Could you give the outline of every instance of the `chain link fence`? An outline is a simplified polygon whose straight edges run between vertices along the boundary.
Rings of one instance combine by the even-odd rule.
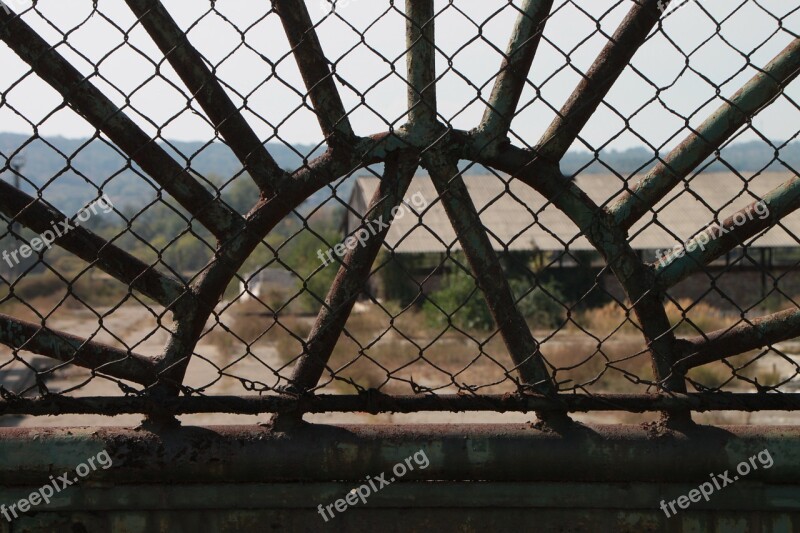
[[[800,275],[798,96],[800,9],[781,1],[521,0],[477,3],[454,0],[262,2],[227,0],[186,4],[148,0],[64,3],[19,0],[0,10],[3,75],[0,88],[0,216],[0,348],[1,411],[5,414],[386,411],[656,411],[796,409],[800,351]]]

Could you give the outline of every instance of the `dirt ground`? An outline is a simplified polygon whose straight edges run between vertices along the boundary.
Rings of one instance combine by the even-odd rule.
[[[286,375],[288,368],[273,346],[258,346],[257,355],[238,356],[236,346],[228,350],[208,334],[199,343],[188,369],[185,384],[211,395],[257,395],[258,391],[245,389],[240,377],[271,386],[275,381],[275,369]],[[121,347],[128,347],[141,355],[154,356],[161,353],[168,339],[168,322],[159,323],[155,315],[139,305],[125,305],[102,317],[102,328],[98,316],[85,309],[77,309],[52,315],[46,324],[51,328]],[[77,396],[119,396],[123,393],[117,382],[68,365],[60,365],[44,357],[21,353],[25,363],[13,360],[10,350],[1,348],[0,361],[11,361],[0,369],[0,381],[7,390],[17,393],[28,390],[27,396],[36,396],[33,367],[40,372],[49,391]],[[423,413],[400,415],[335,414],[307,415],[306,420],[322,423],[390,423],[516,423],[530,421],[534,415],[519,413],[506,414],[476,412],[472,413]],[[57,417],[0,417],[0,425],[25,427],[94,425],[135,426],[141,422],[141,415],[107,416],[62,415]],[[697,422],[721,424],[800,424],[800,414],[780,412],[742,413],[727,412],[694,415]],[[796,364],[794,353],[800,352],[800,343],[785,343],[782,356],[770,353],[755,360],[754,364],[761,370],[792,376]],[[270,415],[246,416],[223,414],[199,414],[180,417],[185,425],[251,424],[268,421]],[[575,420],[594,423],[636,423],[655,419],[653,414],[604,413],[574,414]],[[780,387],[787,392],[795,387],[792,381]]]

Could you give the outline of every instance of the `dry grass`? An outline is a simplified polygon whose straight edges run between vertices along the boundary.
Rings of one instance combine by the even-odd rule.
[[[728,360],[736,370],[736,375],[745,378],[737,380],[737,385],[741,388],[753,389],[759,387],[775,387],[782,384],[796,373],[796,369],[775,358],[765,361],[761,352],[750,352]],[[784,364],[779,367],[775,360]],[[732,372],[728,369],[729,374]]]
[[[720,310],[703,302],[695,303],[689,299],[680,299],[675,303],[671,301],[667,303],[666,308],[667,315],[671,324],[676,327],[676,333],[683,335],[698,335],[702,333],[708,334],[716,330],[729,327],[739,321],[738,317],[725,316]]]
[[[515,366],[499,334],[483,332],[462,332],[452,329],[432,343],[440,332],[429,328],[421,312],[385,309],[373,304],[349,317],[345,331],[336,344],[328,364],[334,375],[326,371],[321,382],[325,389],[347,394],[374,388],[392,394],[431,390],[441,394],[469,390],[485,394],[515,391]],[[633,318],[627,319],[624,307],[612,303],[583,313],[577,322],[603,341],[600,347],[596,339],[577,329],[563,330],[550,337],[542,346],[542,351],[561,391],[618,392],[645,392],[654,379],[649,353]],[[304,352],[303,343],[309,333],[314,318],[282,314],[277,321],[258,302],[250,301],[232,308],[235,319],[231,330],[247,344],[268,345],[274,348],[283,364],[290,365]],[[688,300],[667,306],[668,317],[679,333],[690,334],[697,331],[689,322],[703,331],[713,331],[736,322],[706,304],[691,305]],[[704,387],[714,388],[726,382],[732,373],[722,362],[692,370],[689,377]],[[759,384],[778,379],[759,375]]]
[[[767,387],[774,387],[782,383],[785,379],[777,369],[777,365],[773,364],[771,370],[761,371],[757,373],[756,377],[756,381],[761,385]]]
[[[585,389],[596,392],[642,392],[646,389],[646,382],[653,380],[650,358],[642,340],[636,337],[627,337],[619,335],[605,342],[599,347],[587,337],[566,336],[562,338],[556,337],[542,348],[549,363],[554,367],[553,374],[561,390],[580,390]],[[635,383],[639,379],[645,383]]]
[[[723,362],[722,360],[691,369],[688,374],[689,378],[701,385],[698,389],[706,388],[715,389],[720,387],[724,390],[752,391],[757,389],[756,383],[761,387],[772,387],[779,386],[792,377],[797,371],[795,367],[782,359],[774,357],[765,361],[764,357],[770,357],[762,351],[753,351],[728,358]]]
[[[602,307],[590,309],[579,314],[576,320],[578,324],[600,338],[604,339],[616,334],[627,335],[635,335],[640,334],[640,330],[632,312],[627,312],[631,317],[626,316],[626,309],[616,302],[610,302]]]
[[[696,389],[700,391],[707,389],[718,389],[729,380],[732,376],[731,370],[724,363],[716,362],[691,369],[687,375]]]
[[[281,364],[287,366],[303,352],[303,342],[307,337],[311,328],[311,319],[294,315],[283,315],[276,317],[257,301],[250,300],[235,304],[226,311],[222,318],[225,328],[216,326],[204,337],[204,341],[214,345],[227,360],[240,354],[253,351],[258,347],[268,347],[274,349]]]
[[[738,321],[740,317],[726,316],[718,309],[703,302],[696,303],[688,299],[681,299],[676,302],[669,301],[665,306],[667,316],[677,335],[698,335],[729,327]],[[602,339],[617,335],[641,335],[641,331],[634,313],[614,301],[601,307],[584,311],[577,319],[578,324]]]

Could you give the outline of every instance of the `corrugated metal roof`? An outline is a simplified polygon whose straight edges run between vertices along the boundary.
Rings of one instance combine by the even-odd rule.
[[[567,217],[535,191],[521,182],[492,175],[464,176],[465,183],[486,227],[495,249],[560,251],[567,249],[574,251],[594,249]],[[714,210],[720,211],[719,221],[758,199],[790,178],[789,173],[765,173],[750,179],[745,192],[743,180],[734,174],[710,173],[696,176],[675,190],[656,206],[655,212],[641,220],[630,230],[634,249],[666,249],[683,242],[714,222]],[[432,206],[427,211],[416,208],[411,201],[406,202],[402,215],[394,220],[385,243],[401,253],[427,253],[461,249],[455,234],[429,177],[415,177],[409,189],[408,200],[418,193]],[[613,175],[587,175],[576,178],[576,184],[600,205],[607,204],[623,191],[624,183]],[[361,214],[378,187],[379,179],[374,177],[358,177],[350,203],[354,210]],[[783,229],[777,226],[753,242],[754,247],[797,247],[799,242]],[[783,220],[783,225],[791,232],[800,237],[800,216],[793,214]],[[347,227],[351,231],[360,224],[359,217],[349,214]]]

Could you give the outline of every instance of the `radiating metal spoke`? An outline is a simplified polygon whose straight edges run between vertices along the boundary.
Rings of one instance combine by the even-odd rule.
[[[518,108],[520,99],[540,41],[543,33],[545,24],[553,4],[553,0],[524,0],[522,5],[497,79],[494,86],[481,124],[478,128],[479,134],[483,136],[484,143],[489,145],[507,138],[511,123]]]
[[[365,287],[375,260],[383,244],[396,209],[401,205],[418,165],[418,156],[394,154],[387,162],[384,176],[368,207],[364,223],[350,238],[358,236],[357,245],[348,251],[327,295],[308,338],[304,352],[294,368],[290,381],[292,389],[304,392],[317,385],[326,367],[334,348],[341,336],[356,300]]]
[[[102,132],[180,203],[179,204],[215,235],[223,238],[240,229],[244,221],[241,217],[206,190],[198,181],[128,117],[107,97],[50,45],[16,15],[0,9],[1,39],[46,82],[63,96],[67,103],[93,126]]]
[[[730,216],[720,224],[707,229],[688,241],[685,245],[671,252],[669,256],[656,265],[657,283],[665,289],[674,285],[697,272],[717,258],[746,243],[747,240],[774,226],[783,218],[800,208],[800,178],[794,177],[770,192],[761,200],[752,204]]]
[[[172,392],[177,393],[176,384],[182,383],[196,343],[215,306],[223,296],[224,292],[243,264],[269,232],[305,200],[323,187],[369,164],[382,162],[382,153],[373,154],[373,150],[385,140],[386,135],[377,135],[356,145],[354,150],[340,151],[330,149],[323,155],[291,174],[275,197],[262,199],[247,217],[247,229],[222,245],[212,262],[204,268],[191,287],[197,304],[186,306],[182,319],[165,351],[160,367],[167,373],[160,375]]]
[[[202,57],[189,41],[186,35],[175,22],[159,0],[125,0],[129,6],[200,105],[252,178],[267,196],[273,195],[280,181],[285,174],[268,152],[242,115],[241,110],[235,106],[215,75],[206,64]]]
[[[42,201],[33,198],[5,182],[0,180],[0,211],[10,219],[23,225],[37,232],[41,235],[47,232],[54,237],[53,243],[75,255],[91,265],[102,270],[121,282],[149,297],[166,307],[170,307],[188,289],[175,279],[160,273],[152,266],[147,264],[90,231],[69,221],[67,217]]]
[[[146,357],[78,337],[64,332],[52,330],[43,326],[22,321],[8,315],[0,314],[0,343],[14,349],[18,349],[45,356],[64,362],[90,369],[115,378],[127,380],[147,386],[157,381],[154,362]]]
[[[681,340],[681,349],[684,355],[679,364],[684,367],[691,368],[703,365],[717,361],[753,350],[757,350],[781,342],[790,340],[800,336],[800,310],[792,309],[755,319],[750,319],[738,325],[688,339]]]
[[[573,143],[638,50],[660,18],[663,0],[642,0],[635,3],[608,43],[590,68],[549,127],[538,144],[536,150],[541,157],[551,162],[560,161]]]
[[[412,128],[423,129],[431,129],[437,120],[435,28],[434,24],[435,10],[433,0],[406,0],[406,31],[408,90],[409,122]]]
[[[10,148],[5,167],[21,178],[19,158],[40,142],[66,161],[61,169],[30,172],[35,194],[0,181],[0,213],[9,225],[8,238],[48,232],[71,219],[46,200],[69,188],[89,145],[99,139],[123,155],[124,167],[111,176],[86,176],[114,195],[110,182],[132,170],[152,176],[158,195],[137,217],[170,195],[180,206],[165,231],[150,232],[160,258],[151,265],[121,249],[127,233],[74,227],[51,242],[164,307],[174,318],[163,354],[145,358],[120,341],[123,350],[46,326],[60,318],[37,310],[41,301],[25,292],[38,281],[38,266],[26,270],[31,276],[7,286],[9,300],[22,300],[42,323],[26,322],[0,313],[0,345],[12,353],[5,366],[23,363],[43,389],[47,375],[72,364],[113,379],[144,386],[137,398],[74,400],[72,397],[5,398],[0,412],[146,412],[152,420],[190,412],[278,413],[295,419],[313,411],[535,410],[544,422],[557,429],[570,411],[660,409],[673,420],[691,420],[691,410],[774,406],[798,410],[798,399],[790,395],[687,395],[687,371],[744,353],[745,368],[786,350],[774,345],[800,336],[800,311],[794,308],[759,318],[748,316],[761,303],[739,307],[742,318],[736,325],[685,339],[675,338],[680,324],[673,324],[664,303],[672,286],[696,272],[713,272],[712,261],[776,228],[800,209],[800,176],[788,179],[762,199],[697,235],[655,265],[645,263],[628,232],[647,214],[660,215],[657,205],[779,97],[786,97],[775,109],[798,107],[786,87],[800,75],[800,37],[787,25],[793,11],[783,15],[764,9],[777,22],[777,30],[749,51],[739,50],[746,69],[753,68],[752,57],[778,43],[792,42],[637,182],[630,181],[610,208],[559,168],[571,146],[603,106],[614,110],[608,96],[644,42],[672,39],[659,22],[669,1],[636,0],[610,38],[602,27],[623,1],[598,16],[569,2],[554,9],[554,0],[503,2],[480,21],[456,3],[431,0],[390,1],[375,20],[348,19],[341,2],[321,18],[324,30],[342,24],[356,37],[335,56],[326,54],[308,1],[269,0],[246,29],[213,1],[187,25],[192,35],[233,30],[235,43],[211,62],[190,42],[177,10],[167,11],[162,0],[125,0],[137,22],[123,27],[101,10],[96,1],[88,17],[111,24],[122,43],[109,43],[108,49],[86,52],[78,44],[86,21],[67,29],[35,6],[20,17],[0,4],[0,37],[30,68],[0,91],[0,105],[34,131],[18,148]],[[305,240],[292,240],[317,223],[330,227],[326,212],[332,204],[343,205],[359,169],[384,173],[360,226],[344,242],[349,244],[294,366],[276,351],[285,338],[268,339],[270,328],[262,328],[257,340],[241,342],[258,314],[239,304],[235,284],[250,270],[280,265],[291,275],[307,272]],[[443,207],[419,222],[431,234],[395,266],[413,279],[430,300],[421,309],[410,306],[388,316],[389,328],[413,345],[411,362],[378,361],[388,373],[378,387],[371,372],[357,375],[361,359],[376,342],[405,358],[407,347],[401,339],[389,340],[385,329],[368,323],[374,338],[340,366],[336,347],[350,333],[356,299],[365,294],[381,247],[397,247],[386,235],[420,164],[428,173]],[[492,236],[497,215],[504,229],[497,234],[505,253],[537,249],[537,260],[517,263],[520,268],[536,271],[546,263],[546,278],[556,273],[550,260],[581,277],[578,296],[571,290],[544,291],[566,309],[568,320],[579,330],[560,327],[541,345],[526,321],[531,315],[515,299],[517,272],[506,270]],[[211,144],[221,139],[237,159],[223,168],[244,169],[260,189],[225,189],[232,202],[253,201],[247,215],[240,215],[188,165],[200,170],[202,147],[185,163],[162,145],[162,131],[174,131],[195,110],[215,130]],[[483,341],[477,327],[452,331],[459,313],[443,302],[455,294],[438,283],[441,271],[429,262],[432,253],[448,248],[438,224],[448,219],[467,259],[470,297],[482,296],[495,327]],[[297,131],[298,113],[314,112],[327,145],[324,155],[313,159],[295,145],[294,153],[270,151],[246,118],[255,113],[252,99],[293,91],[281,70],[295,62],[305,88],[293,90],[300,105],[260,117],[291,150]],[[514,147],[511,139],[523,92],[532,87],[537,93],[535,104],[548,104],[541,92],[574,70],[582,78],[536,145]],[[577,6],[597,30],[561,51],[564,40],[547,38],[565,61],[554,72],[535,73],[545,80],[540,88],[528,80],[549,19]],[[503,54],[480,124],[467,132],[450,124],[469,115],[487,87],[458,69],[479,46]],[[75,111],[92,126],[91,141],[74,151],[42,137],[58,113]],[[478,210],[462,177],[462,161],[508,176],[484,212]],[[156,67],[135,90],[113,86],[122,78],[104,76],[113,63],[131,53],[153,56],[147,49],[158,47],[151,65]],[[720,39],[735,49],[721,29],[743,6],[721,21],[706,13],[718,28],[692,51],[667,43],[687,63],[675,82],[659,83],[662,92],[675,87],[690,70],[719,92],[721,85],[694,68],[704,47]],[[178,91],[178,111],[160,123],[143,115],[129,103],[165,83]],[[395,82],[406,83],[408,121],[401,125],[367,103]],[[46,82],[61,95],[53,109],[35,117],[20,103],[30,75]],[[272,71],[243,83],[253,88],[246,98],[218,73],[249,55]],[[292,53],[267,58],[247,33],[269,31],[280,20]],[[389,54],[369,41],[398,17],[405,17],[405,45]],[[456,44],[437,45],[437,28],[459,16],[474,24],[474,33]],[[217,238],[212,259],[197,269],[198,253],[183,239],[194,235],[199,222]],[[609,395],[602,389],[606,373],[623,372],[650,395]],[[608,335],[593,313],[597,295],[624,307],[624,318],[615,314],[614,323],[623,322]],[[372,137],[358,137],[350,121],[367,113],[392,124],[390,131]],[[278,303],[275,321],[292,314],[305,302],[261,284],[269,303]],[[501,238],[510,222],[503,218],[513,200],[527,208],[535,221],[520,226],[519,234]],[[374,55],[389,71],[348,81],[343,77],[353,64]],[[220,381],[237,378],[259,397],[207,397]],[[506,14],[517,18],[504,53],[487,37]],[[432,333],[439,296],[449,326],[418,354],[417,335]],[[609,39],[585,75],[572,67],[598,35]],[[464,103],[438,101],[452,79],[478,90]],[[75,258],[40,256],[70,286]],[[593,339],[583,361],[547,347],[568,341],[576,350],[585,348],[576,337]],[[343,380],[369,392],[357,396],[319,394]],[[55,360],[53,369],[40,373],[24,354],[36,353]],[[47,22],[59,41],[52,46],[29,27]],[[393,383],[420,383],[413,396],[389,394]],[[434,349],[456,350],[441,366],[426,358]],[[167,265],[175,256],[192,256],[179,275]],[[300,155],[303,161],[293,173],[279,167],[280,162]],[[464,365],[464,340],[477,342],[478,352]],[[100,90],[111,85],[127,103],[117,105]],[[71,65],[76,53],[90,65],[87,76]],[[604,347],[632,346],[630,356],[604,353]],[[360,188],[348,205],[361,211],[366,203]],[[404,285],[386,297],[414,299]],[[631,322],[642,333],[635,342],[623,326]],[[764,168],[792,164],[777,154]],[[260,365],[267,378],[244,375],[249,368]],[[137,122],[141,115],[159,134],[148,134]],[[499,389],[513,381],[517,391],[500,397]],[[361,99],[347,108],[347,87]],[[117,307],[96,315],[101,327]],[[238,340],[205,336],[220,329]],[[163,69],[175,70],[182,83],[175,85]],[[776,279],[775,288],[789,303],[793,301]],[[211,375],[195,372],[196,365],[211,367]],[[639,365],[649,355],[652,374]],[[587,255],[571,254],[588,242]],[[448,65],[437,77],[437,59]],[[536,310],[553,318],[549,305]],[[530,202],[511,188],[520,185]],[[419,375],[416,366],[435,366]],[[397,71],[405,55],[407,72]],[[164,329],[159,322],[147,338]]]
[[[545,161],[539,160],[532,152],[508,146],[493,157],[485,159],[476,154],[476,160],[505,172],[527,184],[537,191],[569,217],[609,264],[626,293],[640,324],[651,354],[655,374],[664,390],[672,392],[686,392],[685,378],[675,371],[676,352],[674,335],[661,300],[661,293],[656,290],[655,276],[651,270],[643,264],[628,243],[626,234],[612,223],[610,215],[597,205],[572,181],[563,176],[557,168]]]
[[[677,146],[664,160],[657,165],[611,208],[616,223],[627,229],[650,210],[691,172],[715,152],[720,146],[758,113],[782,93],[786,86],[800,74],[800,39],[796,39],[771,62],[738,91],[733,97],[714,112],[700,127]]]
[[[446,213],[451,222],[491,313],[523,382],[528,390],[546,394],[556,393],[556,388],[546,368],[538,343],[534,338],[524,318],[518,309],[506,277],[477,211],[455,163],[447,160],[440,154],[428,153],[424,160]]]
[[[352,140],[355,136],[328,62],[325,56],[314,26],[311,20],[305,1],[287,0],[273,0],[274,7],[280,17],[309,96],[314,107],[321,128],[329,143],[336,144],[341,136],[341,148],[347,148],[346,140]]]

